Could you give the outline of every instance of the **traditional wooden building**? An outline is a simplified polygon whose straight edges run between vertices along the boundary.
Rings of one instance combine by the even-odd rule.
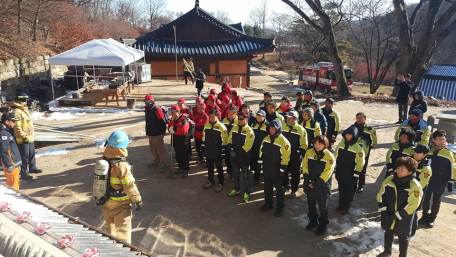
[[[242,83],[242,88],[250,85],[250,68],[249,61],[256,55],[274,51],[274,39],[260,38],[249,36],[244,32],[241,24],[227,24],[217,19],[199,7],[199,1],[197,0],[193,9],[170,23],[139,38],[125,42],[138,49],[145,51],[145,61],[151,64],[152,78],[158,78],[176,80],[176,50],[177,52],[177,64],[179,80],[183,79],[183,58],[192,57],[195,67],[201,67],[206,76],[208,82],[216,83],[216,73],[223,78],[227,76],[235,80],[237,87]]]

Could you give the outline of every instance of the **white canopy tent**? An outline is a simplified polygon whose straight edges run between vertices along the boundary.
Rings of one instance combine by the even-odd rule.
[[[127,46],[113,39],[109,38],[110,39],[95,39],[72,49],[52,57],[48,60],[50,65],[60,65],[89,66],[119,66],[125,68],[125,66],[143,58],[144,56],[144,51]],[[52,69],[50,69],[51,75],[51,81],[53,93],[53,99],[55,100],[52,76]]]

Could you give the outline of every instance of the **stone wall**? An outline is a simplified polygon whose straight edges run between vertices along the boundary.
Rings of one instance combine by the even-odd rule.
[[[1,94],[4,98],[6,96],[7,100],[11,100],[11,97],[15,95],[18,90],[24,88],[22,87],[40,85],[40,79],[49,79],[49,56],[38,56],[30,58],[20,58],[5,60],[0,60],[0,70]],[[54,77],[58,76],[62,76],[65,71],[67,71],[67,66],[52,66],[52,73]]]

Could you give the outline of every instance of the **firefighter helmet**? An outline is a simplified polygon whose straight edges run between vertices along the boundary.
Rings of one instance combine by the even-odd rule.
[[[125,148],[128,146],[129,142],[129,138],[128,134],[123,131],[115,131],[109,136],[107,146],[108,146],[116,148]]]

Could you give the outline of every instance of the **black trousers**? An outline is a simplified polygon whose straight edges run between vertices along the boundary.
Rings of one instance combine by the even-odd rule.
[[[197,96],[202,97],[202,89],[204,88],[197,88]]]
[[[26,144],[17,144],[19,152],[20,152],[22,162],[21,169],[21,175],[26,175],[28,174],[30,170],[38,168],[36,167],[35,150],[35,144],[36,143],[33,142]]]
[[[431,220],[435,220],[439,212],[443,194],[438,194],[431,192],[429,191],[431,190],[426,190],[426,193],[424,197],[423,204],[423,214],[428,214],[430,209],[431,210],[430,217]],[[431,202],[432,200],[432,204],[431,206]]]
[[[261,170],[261,164],[258,163],[258,157],[254,157],[252,156],[250,160],[250,170],[252,170],[254,171],[253,180],[255,181],[259,181]]]
[[[206,160],[208,171],[208,181],[209,181],[214,184],[215,184],[214,177],[214,166],[216,167],[217,171],[218,175],[217,173],[218,184],[219,184],[223,185],[224,181],[223,169],[222,162],[222,158],[218,158],[220,159],[208,159]]]
[[[190,170],[189,163],[189,140],[188,136],[173,136],[173,144],[175,152],[176,160],[178,164],[178,167],[186,171]]]
[[[273,191],[274,187],[276,189],[277,207],[278,208],[283,207],[285,206],[284,199],[284,193],[282,178],[278,177],[270,178],[265,177],[264,180],[264,188],[265,200],[266,204],[273,205]]]
[[[350,206],[354,198],[354,197],[356,190],[356,183],[354,182],[352,183],[339,183],[339,206],[343,207],[344,208],[350,208]]]
[[[371,147],[369,147],[368,151],[365,158],[365,164],[361,173],[359,176],[358,185],[359,187],[363,187],[365,185],[366,175],[369,159],[371,151]]]
[[[287,169],[284,174],[283,185],[285,187],[289,186],[290,182],[289,175],[291,172],[291,190],[294,191],[298,191],[299,181],[300,183],[301,166],[301,162],[289,162]]]
[[[199,159],[202,159],[204,155],[205,154],[201,151],[202,139],[197,139],[193,140],[195,141],[195,146],[198,156]]]
[[[192,77],[190,72],[186,71],[184,71],[184,74],[185,84],[189,83],[188,82],[187,78],[189,75],[192,81],[193,84],[194,82],[193,77]]]
[[[384,246],[385,252],[389,253],[390,255],[392,252],[392,247],[394,239],[394,232],[390,229],[389,229],[385,231],[384,242]],[[407,237],[404,237],[398,236],[399,242],[399,253],[400,251],[399,257],[406,257],[409,243],[409,241]]]
[[[403,121],[407,119],[408,115],[408,103],[398,103],[398,107],[399,121]]]
[[[230,155],[229,150],[228,152],[225,156],[225,162],[227,169],[227,174],[233,175],[232,166],[230,158]]]
[[[328,197],[322,198],[317,198],[316,196],[308,195],[307,194],[308,210],[308,216],[311,222],[312,221],[317,221],[318,218],[318,220],[320,225],[326,225],[329,223],[329,219],[328,208],[327,209],[328,203]],[[318,216],[316,207],[317,203],[317,201],[319,206],[320,212],[320,217]]]

